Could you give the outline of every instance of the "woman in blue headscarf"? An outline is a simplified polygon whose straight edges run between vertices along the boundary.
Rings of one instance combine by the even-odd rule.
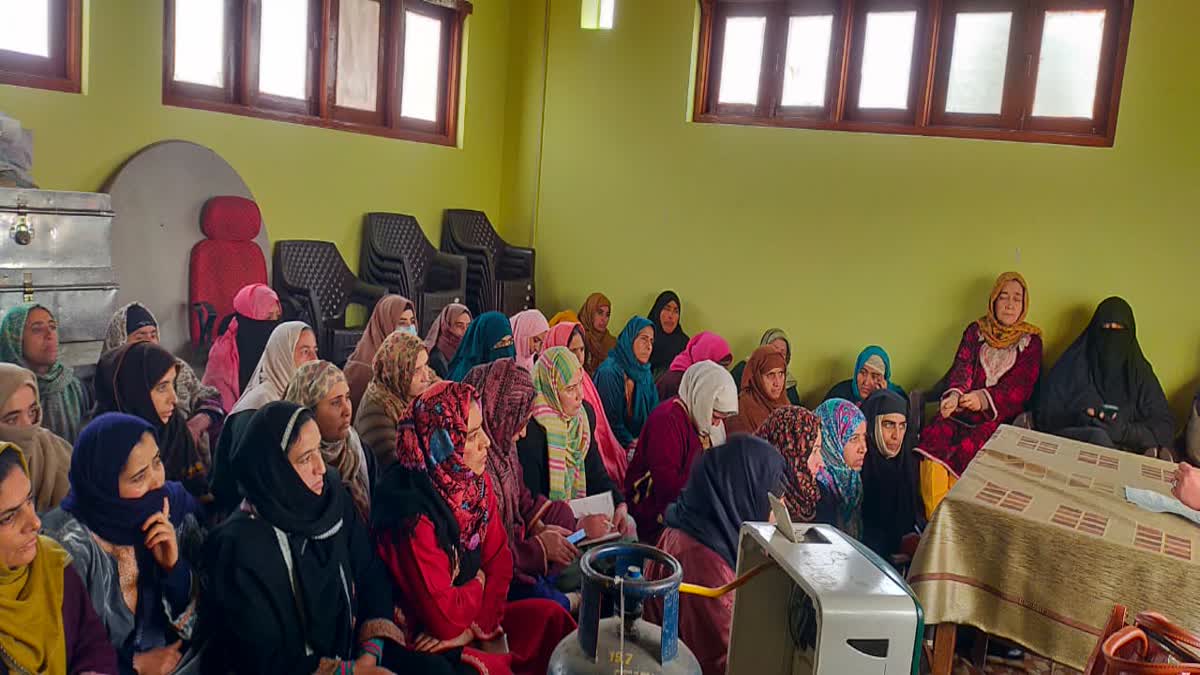
[[[646,318],[635,316],[628,321],[618,338],[616,346],[599,368],[594,379],[613,433],[621,444],[628,449],[633,448],[647,418],[660,401],[649,363],[654,344],[654,325]]]
[[[821,453],[824,466],[817,474],[817,481],[822,493],[822,505],[833,505],[830,522],[846,534],[858,539],[862,536],[862,513],[863,489],[860,473],[863,467],[867,450],[865,417],[856,405],[844,399],[831,399],[821,404],[815,412],[820,421],[822,441]]]
[[[826,395],[824,400],[845,399],[860,407],[873,392],[886,388],[906,398],[904,389],[893,383],[891,363],[888,353],[881,346],[873,345],[864,349],[857,358],[853,377],[836,384]]]
[[[504,358],[516,358],[516,353],[510,320],[500,312],[488,312],[481,315],[471,323],[462,339],[458,349],[448,367],[448,380],[462,382],[472,368]]]

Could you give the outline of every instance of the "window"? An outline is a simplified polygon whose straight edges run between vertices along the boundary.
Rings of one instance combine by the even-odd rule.
[[[581,17],[581,27],[590,30],[610,30],[614,28],[616,0],[582,0]]]
[[[9,84],[72,92],[81,92],[81,0],[0,0],[0,84]]]
[[[465,0],[165,0],[163,103],[447,145],[456,143],[459,81],[464,23],[473,6]]]
[[[698,122],[725,123],[1106,146],[1113,142],[1134,0],[700,0],[701,26],[694,119]]]

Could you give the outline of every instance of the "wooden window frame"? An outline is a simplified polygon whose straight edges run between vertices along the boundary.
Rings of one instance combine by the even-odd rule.
[[[1113,146],[1128,45],[1134,0],[699,0],[701,15],[693,120],[699,123],[732,124],[1046,143],[1100,147]],[[1038,72],[1039,54],[1045,11],[1103,9],[1108,12],[1101,52],[1094,112],[1091,118],[1039,118],[1031,116]],[[944,112],[957,12],[1010,10],[1014,13],[1001,110],[999,115],[979,115]],[[910,84],[910,105],[906,111],[857,108],[866,12],[916,7],[918,17]],[[805,8],[834,6],[834,31],[830,47],[830,75],[826,85],[827,105],[823,108],[788,109],[780,106],[789,16],[810,13]],[[729,14],[768,16],[758,103],[754,106],[730,106],[718,103],[723,21]]]
[[[263,94],[257,91],[258,50],[261,0],[223,0],[226,4],[225,45],[225,82],[220,88],[174,81],[174,0],[164,0],[163,51],[163,105],[198,109],[447,146],[457,145],[460,87],[465,21],[474,8],[468,0],[381,0],[377,110],[368,111],[336,105],[338,22],[341,0],[310,0],[308,94],[305,101]],[[402,88],[404,12],[411,11],[439,19],[443,28],[438,115],[436,122],[401,117],[400,102]]]
[[[82,0],[49,0],[49,57],[43,57],[0,49],[0,84],[5,84],[79,94],[82,90]]]

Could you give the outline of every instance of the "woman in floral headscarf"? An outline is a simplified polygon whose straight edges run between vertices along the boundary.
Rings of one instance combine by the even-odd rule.
[[[823,467],[816,476],[823,493],[823,499],[833,499],[836,505],[833,524],[847,534],[858,539],[862,534],[862,508],[863,493],[860,473],[864,464],[867,447],[864,415],[856,405],[844,399],[832,399],[821,404],[815,411],[821,422]]]
[[[376,354],[373,366],[373,377],[367,388],[356,414],[354,425],[367,451],[382,470],[395,462],[396,426],[413,400],[428,388],[434,378],[427,365],[429,357],[423,344],[415,336],[404,333],[394,333],[386,338]]]
[[[795,522],[828,522],[820,517],[826,509],[822,509],[822,494],[816,477],[823,468],[821,424],[820,418],[807,409],[797,406],[787,406],[774,411],[761,426],[756,434],[773,445],[784,457],[790,468],[784,485],[785,491],[783,497],[791,517]]]

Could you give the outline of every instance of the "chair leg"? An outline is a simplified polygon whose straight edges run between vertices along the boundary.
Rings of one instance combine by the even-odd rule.
[[[953,668],[958,624],[948,623],[942,623],[937,625],[934,636],[934,652],[931,667],[932,675],[951,675]]]

